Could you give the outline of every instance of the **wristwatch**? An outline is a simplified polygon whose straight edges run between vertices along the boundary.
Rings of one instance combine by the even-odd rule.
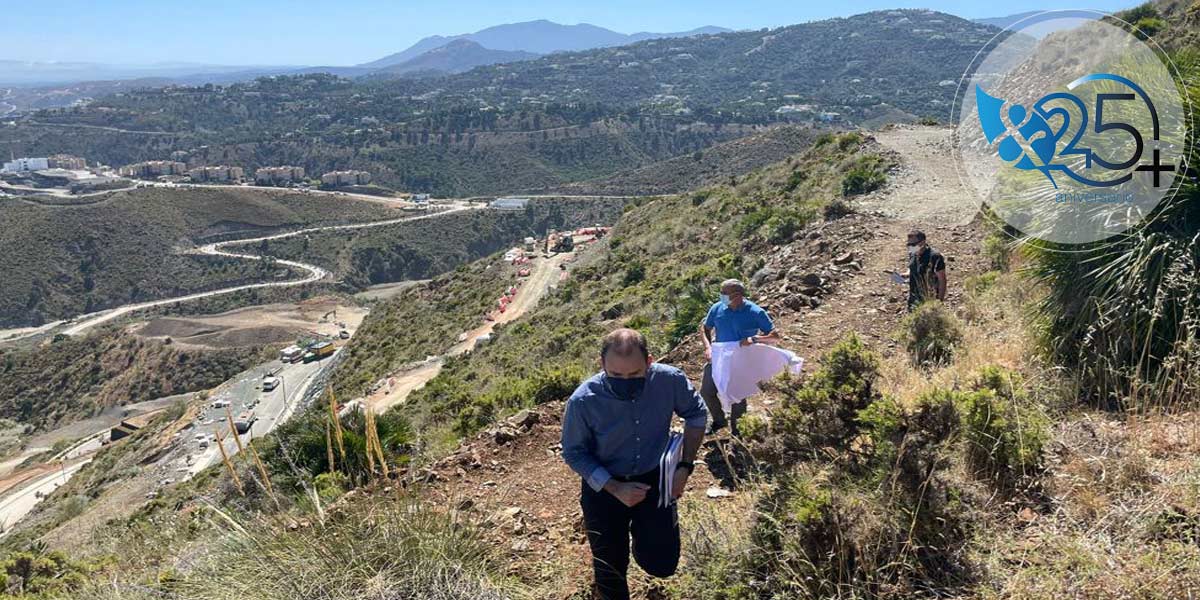
[[[688,472],[689,475],[693,473],[694,469],[694,462],[690,461],[680,461],[677,465],[677,470],[680,468],[685,468]]]

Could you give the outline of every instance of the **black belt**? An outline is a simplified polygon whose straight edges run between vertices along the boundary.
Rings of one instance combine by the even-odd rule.
[[[657,484],[657,478],[658,469],[657,467],[642,474],[629,476],[619,475],[611,475],[612,479],[622,482],[638,482],[650,484]]]

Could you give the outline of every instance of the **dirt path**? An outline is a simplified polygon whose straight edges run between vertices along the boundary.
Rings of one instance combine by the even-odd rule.
[[[889,183],[884,189],[869,195],[859,203],[862,210],[876,210],[898,220],[925,222],[935,221],[947,225],[966,225],[972,221],[981,204],[975,198],[975,192],[963,185],[956,167],[950,129],[939,127],[896,125],[874,133],[875,141],[902,158],[900,169],[889,175]]]
[[[855,208],[862,212],[811,228],[805,237],[764,256],[773,275],[751,286],[753,294],[772,314],[784,339],[782,345],[812,361],[806,370],[816,369],[819,357],[846,334],[853,331],[884,355],[900,351],[892,337],[905,313],[906,287],[891,283],[885,271],[906,268],[905,233],[916,226],[926,231],[932,244],[947,256],[950,285],[948,302],[953,308],[960,303],[962,279],[987,269],[979,250],[982,233],[966,214],[955,214],[963,223],[947,220],[941,210],[959,210],[961,188],[950,164],[933,164],[946,159],[938,151],[949,130],[922,127],[888,130],[876,140],[902,162],[893,183]],[[533,424],[509,420],[465,443],[458,451],[433,466],[432,501],[472,512],[488,521],[487,534],[510,557],[513,574],[558,589],[560,598],[587,587],[590,578],[589,555],[578,506],[579,479],[558,456],[562,402],[539,406]],[[730,500],[706,498],[706,489],[722,487],[733,490],[725,474],[722,445],[708,440],[688,490],[701,502],[724,502]],[[691,336],[660,360],[680,367],[698,382],[705,362],[699,336]],[[792,305],[788,272],[817,274],[824,282],[819,307]],[[750,412],[770,411],[770,407],[752,398]],[[635,598],[646,592],[634,570]],[[919,199],[926,204],[912,208]]]
[[[536,258],[530,264],[531,271],[529,277],[521,280],[517,294],[504,312],[495,311],[491,314],[492,320],[464,334],[459,341],[444,354],[407,370],[393,375],[385,386],[365,400],[375,413],[382,413],[394,406],[403,403],[411,393],[419,389],[439,374],[446,358],[463,354],[471,350],[479,338],[491,334],[497,324],[508,323],[522,316],[537,304],[562,271],[561,267],[573,258],[574,253],[563,253],[544,258]]]

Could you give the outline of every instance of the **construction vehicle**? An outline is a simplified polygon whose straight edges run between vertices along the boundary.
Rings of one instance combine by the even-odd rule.
[[[323,341],[310,346],[308,351],[303,356],[303,362],[308,363],[323,359],[333,354],[335,348],[331,342]]]
[[[252,426],[257,419],[255,412],[251,410],[241,412],[234,422],[235,429],[239,434],[246,433]]]
[[[556,239],[555,243],[552,247],[551,252],[558,253],[574,251],[574,241],[573,236],[569,233]]]

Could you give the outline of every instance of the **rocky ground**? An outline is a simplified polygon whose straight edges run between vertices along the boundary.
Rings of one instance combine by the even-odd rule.
[[[944,144],[949,130],[934,128],[900,128],[879,135],[879,142],[899,156],[901,175],[882,192],[865,200],[858,213],[814,226],[792,243],[774,248],[750,284],[751,295],[772,314],[784,340],[781,345],[812,361],[805,370],[815,369],[818,357],[846,334],[853,331],[886,356],[899,350],[893,336],[905,312],[906,287],[891,282],[886,271],[906,269],[905,233],[918,227],[928,234],[930,242],[946,256],[950,280],[948,304],[960,305],[962,279],[988,269],[980,252],[982,229],[977,223],[944,222],[893,207],[885,213],[886,197],[907,203],[920,187],[933,204],[952,206],[961,201],[959,186],[941,186],[947,179],[917,175],[912,161],[928,162],[928,153]],[[523,411],[462,445],[456,452],[413,476],[428,485],[430,501],[486,520],[488,535],[513,558],[512,571],[523,579],[560,583],[565,596],[586,589],[590,576],[590,558],[578,503],[580,479],[560,460],[562,402]],[[706,441],[697,469],[689,484],[689,493],[702,495],[714,502],[731,502],[737,491],[725,462],[734,443],[726,432]],[[681,368],[698,384],[705,361],[700,337],[692,336],[659,360]],[[772,408],[751,400],[751,413]]]

